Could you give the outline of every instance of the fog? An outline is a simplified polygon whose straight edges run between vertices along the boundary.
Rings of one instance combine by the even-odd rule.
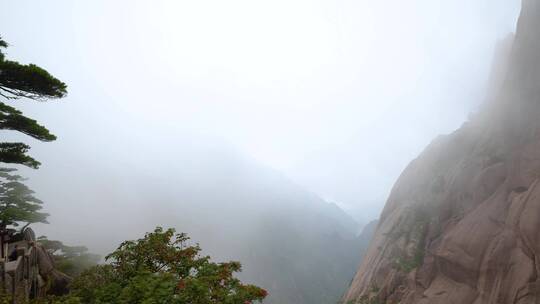
[[[68,84],[69,97],[48,103],[18,102],[17,107],[50,128],[59,138],[55,143],[40,143],[24,138],[33,147],[30,153],[44,163],[39,170],[22,169],[50,214],[50,225],[38,226],[41,233],[73,243],[85,243],[96,252],[105,253],[125,237],[133,238],[159,224],[176,226],[191,233],[211,250],[220,251],[217,240],[228,229],[244,232],[241,241],[251,237],[252,225],[260,224],[260,216],[283,210],[301,216],[311,201],[318,206],[314,214],[330,212],[326,202],[334,202],[351,216],[326,214],[354,230],[377,218],[398,175],[435,136],[457,129],[484,99],[496,43],[514,32],[521,2],[517,0],[416,0],[412,1],[292,0],[256,1],[250,0],[148,1],[58,1],[1,0],[0,13],[1,34],[10,45],[7,58],[37,63]],[[229,259],[238,252],[230,251],[219,256]],[[19,136],[5,132],[5,138],[14,139]]]
[[[461,124],[482,98],[495,42],[514,30],[520,1],[304,1],[96,1],[81,3],[70,1],[3,1],[0,22],[5,37],[10,43],[9,55],[23,62],[38,62],[69,84],[70,96],[59,103],[25,107],[25,112],[38,117],[60,136],[55,144],[36,147],[33,152],[44,161],[42,172],[53,166],[53,157],[68,162],[69,156],[103,163],[123,161],[152,151],[144,143],[134,151],[125,151],[123,144],[124,133],[136,134],[141,143],[167,131],[177,130],[195,137],[217,138],[265,164],[275,168],[322,197],[336,202],[362,220],[376,217],[396,177],[407,163],[437,134],[448,132]]]

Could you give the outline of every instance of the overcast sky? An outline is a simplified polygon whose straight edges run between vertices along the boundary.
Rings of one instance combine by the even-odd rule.
[[[104,164],[134,159],[152,162],[152,151],[175,145],[175,136],[201,141],[219,142],[282,172],[292,180],[325,199],[336,202],[360,221],[377,217],[394,182],[403,169],[436,135],[450,132],[460,126],[483,99],[495,44],[514,30],[520,6],[520,0],[227,0],[124,0],[120,1],[102,0],[83,1],[63,0],[0,0],[0,34],[11,44],[7,58],[40,64],[69,85],[69,96],[62,101],[45,104],[21,103],[18,107],[51,128],[60,138],[57,142],[47,145],[32,142],[34,155],[44,162],[44,172],[70,158],[74,171],[78,159]],[[137,141],[137,149],[125,150],[124,141]]]

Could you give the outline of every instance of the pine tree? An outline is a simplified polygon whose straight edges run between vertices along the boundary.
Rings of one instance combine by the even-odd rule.
[[[18,132],[44,142],[54,141],[57,137],[50,133],[48,129],[32,119],[27,117],[19,110],[5,103],[23,98],[38,101],[61,98],[67,94],[67,86],[62,82],[54,77],[45,70],[33,64],[24,65],[14,61],[6,60],[4,51],[9,46],[0,36],[0,97],[4,102],[0,101],[0,130],[9,130]],[[14,174],[15,169],[9,168],[0,168],[0,258],[5,255],[3,243],[9,235],[13,233],[14,229],[22,224],[26,226],[33,223],[46,223],[47,214],[40,211],[42,207],[42,202],[33,196],[34,192],[25,185],[22,177]],[[30,146],[21,142],[0,142],[0,163],[13,164],[18,164],[36,169],[40,166],[39,162],[27,154]]]
[[[16,169],[0,168],[0,226],[5,227],[18,227],[22,224],[26,226],[32,223],[47,223],[46,219],[48,214],[40,212],[43,202],[33,196],[34,192],[21,181],[25,180],[21,176],[12,174]]]
[[[51,75],[45,70],[33,64],[24,65],[14,61],[6,60],[3,51],[8,45],[0,36],[0,96],[7,100],[15,100],[23,98],[39,101],[44,101],[50,99],[63,98],[67,93],[67,86],[62,82]],[[17,131],[41,141],[52,141],[56,139],[54,135],[50,133],[48,129],[41,125],[36,121],[23,115],[23,113],[12,107],[0,101],[0,130],[10,130]],[[14,143],[2,142],[0,145],[0,162],[6,163],[21,164],[33,168],[38,168],[41,163],[26,154],[31,147],[21,142]]]

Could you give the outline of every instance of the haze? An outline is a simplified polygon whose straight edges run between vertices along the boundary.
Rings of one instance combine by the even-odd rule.
[[[45,233],[71,241],[80,239],[75,233],[107,222],[99,215],[130,206],[130,212],[139,212],[136,203],[145,187],[132,178],[178,187],[178,181],[189,179],[192,186],[199,180],[227,181],[209,175],[217,167],[226,166],[232,155],[273,169],[307,190],[328,201],[337,203],[361,224],[377,218],[394,181],[408,163],[436,136],[456,129],[476,109],[483,98],[496,43],[514,31],[520,4],[518,0],[392,1],[309,0],[240,1],[164,1],[3,1],[0,13],[0,24],[4,38],[11,44],[7,55],[22,62],[36,62],[69,84],[69,97],[60,101],[37,105],[20,102],[20,109],[49,127],[60,139],[52,144],[32,143],[32,154],[45,164],[39,171],[24,170],[31,184],[52,214],[49,225],[42,228]],[[95,201],[93,194],[105,187],[113,193],[120,188],[130,189],[111,195],[107,201]],[[59,188],[78,189],[77,193],[67,194]],[[82,218],[70,216],[76,212],[82,212]],[[138,223],[147,229],[153,224]]]

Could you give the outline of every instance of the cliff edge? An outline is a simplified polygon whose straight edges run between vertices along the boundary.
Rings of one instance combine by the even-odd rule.
[[[364,260],[343,299],[343,303],[460,304],[521,304],[540,303],[540,142],[540,0],[524,0],[516,33],[510,42],[512,46],[504,61],[504,71],[499,84],[479,113],[455,132],[435,139],[418,158],[412,161],[397,181],[386,204],[376,231]]]

